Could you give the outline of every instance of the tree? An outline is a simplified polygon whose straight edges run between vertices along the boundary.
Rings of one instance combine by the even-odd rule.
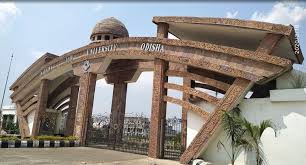
[[[241,123],[242,121],[240,115],[240,109],[236,107],[232,111],[226,112],[225,111],[222,117],[221,124],[227,136],[227,140],[230,140],[230,149],[228,149],[222,141],[219,141],[217,145],[218,149],[222,148],[221,147],[226,151],[227,155],[230,159],[232,165],[234,165],[236,159],[243,148],[242,148],[240,140],[244,133],[244,130]]]
[[[12,120],[8,120],[8,122],[7,120],[2,128],[9,134],[19,134],[19,129],[18,124],[13,122]]]
[[[224,113],[222,117],[221,124],[227,136],[227,140],[230,140],[230,149],[227,148],[223,142],[219,141],[217,146],[219,150],[222,147],[226,152],[231,161],[231,164],[234,165],[235,161],[239,154],[243,149],[248,152],[254,151],[256,155],[256,164],[259,165],[266,164],[264,153],[262,147],[261,137],[265,129],[269,127],[273,129],[276,137],[276,129],[273,123],[269,120],[265,120],[260,123],[260,125],[255,125],[251,123],[244,118],[240,114],[240,109],[237,107],[230,111]]]
[[[261,137],[265,129],[266,129],[269,127],[273,129],[275,133],[275,137],[276,135],[276,129],[273,123],[269,120],[265,120],[260,123],[260,125],[255,125],[251,123],[245,119],[243,119],[241,123],[244,130],[244,133],[239,142],[241,146],[246,150],[244,151],[254,151],[256,155],[256,164],[259,165],[266,164],[265,156],[263,150],[262,151],[262,146]]]
[[[102,128],[106,126],[107,125],[109,125],[109,120],[110,120],[108,115],[106,113],[102,114],[101,113],[97,114],[93,114],[92,117],[92,126],[95,128]]]
[[[305,88],[306,86],[306,76],[305,72],[303,72],[299,70],[293,70],[290,75],[289,83],[291,84],[293,88]]]

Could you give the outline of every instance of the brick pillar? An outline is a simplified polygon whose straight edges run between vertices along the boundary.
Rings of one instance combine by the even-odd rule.
[[[168,68],[168,62],[159,59],[155,59],[154,66],[153,90],[152,107],[151,114],[150,131],[149,148],[149,152],[148,156],[150,157],[157,158],[161,158],[163,157],[165,129],[166,109],[166,103],[163,99],[164,96],[167,95],[167,89],[164,88],[164,83],[168,81],[168,77],[166,75],[166,71]]]
[[[32,134],[31,136],[38,136],[39,134],[39,133],[41,122],[43,118],[45,111],[47,107],[48,95],[48,87],[49,81],[50,80],[45,79],[41,80],[38,96],[37,95],[38,99],[37,108],[35,112],[34,121],[33,123]]]
[[[127,83],[123,82],[119,83],[114,83],[113,91],[113,95],[112,102],[110,127],[109,137],[110,139],[109,140],[113,142],[121,142],[122,138],[124,122],[125,111],[126,103]]]
[[[188,109],[182,108],[182,115],[181,132],[182,132],[181,135],[181,150],[182,152],[185,151],[187,143],[187,113]],[[190,89],[191,85],[191,79],[184,77],[183,80],[183,86],[185,87],[189,87]],[[190,96],[188,93],[183,93],[183,101],[189,102]],[[185,71],[187,72],[187,68]]]
[[[164,83],[168,81],[168,77],[166,75],[166,70],[167,72],[169,66],[169,62],[159,59],[155,59],[154,64],[154,70],[153,87],[152,106],[151,113],[150,132],[149,147],[148,156],[154,158],[162,158],[164,155],[164,146],[165,130],[166,110],[166,106],[167,104],[163,99],[164,96],[167,95],[167,90],[168,89],[164,88]],[[167,38],[168,36],[168,31],[169,25],[165,23],[160,23],[158,24],[157,33],[157,38]]]
[[[70,101],[69,105],[69,109],[66,123],[65,134],[67,136],[72,136],[74,131],[75,118],[76,112],[77,101],[78,101],[79,86],[74,85],[74,86],[71,87]]]
[[[94,95],[97,75],[89,72],[86,72],[80,76],[79,85],[80,83],[79,89],[79,93],[78,100],[77,109],[75,117],[74,132],[74,136],[78,137],[81,145],[85,145],[86,136],[88,124],[90,121],[92,113],[92,108],[94,99]]]
[[[169,25],[166,23],[159,23],[157,27],[157,38],[168,38],[168,33]]]

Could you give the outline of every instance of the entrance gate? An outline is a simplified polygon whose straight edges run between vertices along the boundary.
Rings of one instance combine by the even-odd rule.
[[[165,133],[164,152],[164,158],[171,159],[178,159],[183,151],[182,144],[181,136],[182,129],[181,131],[182,120],[179,118],[174,117],[172,118],[167,118],[166,120]]]
[[[170,145],[177,142],[167,142],[177,138],[173,136],[167,136],[167,131],[180,134],[168,128],[165,116],[167,102],[182,106],[182,137],[181,141],[184,152],[180,157],[180,162],[185,164],[199,156],[207,147],[219,127],[222,113],[235,107],[245,96],[248,91],[253,91],[253,94],[267,96],[261,89],[270,89],[268,82],[291,70],[293,63],[303,63],[303,56],[295,39],[294,27],[267,23],[232,19],[185,17],[154,17],[153,21],[157,26],[157,37],[129,37],[127,30],[121,22],[112,18],[98,23],[90,37],[93,42],[89,44],[59,56],[47,53],[30,66],[10,87],[13,92],[11,96],[12,100],[17,106],[18,121],[22,137],[35,136],[46,134],[41,128],[50,131],[51,127],[40,126],[51,122],[47,113],[54,110],[54,106],[67,97],[68,101],[60,108],[68,107],[67,127],[66,135],[75,136],[79,139],[81,145],[94,143],[95,144],[105,142],[107,147],[115,149],[119,146],[123,148],[131,147],[135,151],[135,145],[146,144],[143,137],[135,143],[126,143],[138,139],[134,136],[138,129],[132,129],[134,137],[124,138],[129,135],[117,130],[123,130],[125,109],[126,91],[127,83],[136,81],[140,73],[144,71],[154,71],[150,125],[150,138],[148,156],[154,158],[166,157],[167,153],[177,149],[171,149]],[[93,121],[90,125],[96,80],[103,77],[106,79],[107,83],[114,84],[111,121],[97,129]],[[205,121],[198,133],[187,147],[186,143],[187,131],[187,113],[192,113],[197,115]],[[218,98],[194,87],[199,87],[209,90],[214,89],[223,94],[223,98]],[[168,76],[182,77],[184,81],[183,85],[168,83]],[[183,93],[183,98],[173,98],[166,93],[168,89],[179,91]],[[199,106],[189,99],[193,97],[202,100],[211,106]],[[178,36],[181,40],[167,39],[169,32]],[[28,123],[27,118],[32,118],[33,124]],[[172,65],[174,63],[179,64],[179,67]],[[191,81],[195,82],[193,87]]]
[[[125,116],[123,129],[122,136],[119,140],[117,137],[112,137],[110,132],[114,130],[115,132],[119,128],[116,124],[111,127],[110,121],[110,117],[105,115],[93,115],[91,122],[89,126],[88,132],[86,140],[86,145],[91,147],[95,147],[115,150],[119,151],[135,153],[140,154],[147,155],[148,150],[149,138],[149,118],[141,115]]]
[[[109,115],[103,114],[94,114],[89,125],[88,130],[86,141],[86,145],[90,147],[108,149],[120,151],[146,155],[148,154],[149,144],[150,122],[150,118],[143,115],[135,114],[125,114],[122,138],[118,140],[118,139],[110,136],[110,131],[118,129],[116,125],[111,128],[110,119]],[[178,159],[181,154],[181,119],[177,118],[169,118],[166,123],[165,130],[165,143],[164,158],[171,159]]]

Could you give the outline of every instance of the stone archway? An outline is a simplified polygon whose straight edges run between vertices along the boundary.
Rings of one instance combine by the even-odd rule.
[[[38,94],[36,100],[29,96],[27,101],[33,102],[36,109],[32,134],[38,135],[40,122],[47,104],[49,95],[48,86],[49,82],[64,74],[69,73],[79,77],[79,89],[73,134],[84,144],[87,132],[89,119],[91,115],[96,81],[98,76],[106,77],[115,83],[119,100],[115,105],[123,105],[125,87],[125,83],[137,80],[138,75],[145,69],[154,69],[153,89],[150,131],[150,142],[148,156],[156,158],[163,158],[164,131],[166,106],[167,102],[180,105],[183,109],[182,121],[183,120],[182,132],[183,145],[186,149],[179,160],[183,163],[189,162],[192,158],[196,158],[208,142],[213,134],[218,130],[219,123],[222,112],[230,110],[237,105],[254,84],[263,84],[291,69],[293,63],[289,59],[270,54],[284,35],[272,31],[264,36],[255,50],[249,50],[216,44],[196,41],[167,39],[170,25],[162,21],[157,23],[157,37],[145,38],[125,38],[93,43],[67,53],[47,63],[24,80],[26,83],[12,86],[12,90],[19,91],[11,95],[15,102],[23,100],[22,96],[28,93],[32,96]],[[188,112],[192,112],[202,117],[206,122],[188,147],[186,143],[186,117]],[[136,68],[122,67],[134,72],[130,75],[126,74],[112,77],[116,73],[105,74],[111,63],[116,60],[147,60],[143,62],[138,62]],[[226,95],[221,99],[194,88],[192,81],[200,81],[205,88],[216,88]],[[192,97],[199,98],[216,106],[210,113],[204,108],[196,105],[190,101]],[[173,89],[183,92],[183,99],[173,98],[167,95],[167,89]],[[168,76],[184,77],[184,85],[168,83]],[[25,114],[31,106],[27,106],[27,108],[18,110],[21,117]],[[38,93],[29,86],[39,87]],[[122,106],[117,106],[117,110],[122,112]],[[115,123],[123,122],[122,118]],[[126,75],[130,79],[124,79]]]
[[[180,105],[185,109],[194,112],[203,117],[206,121],[202,131],[206,137],[201,138],[206,141],[217,128],[221,112],[233,108],[252,86],[254,82],[259,83],[263,83],[270,78],[288,70],[291,66],[291,61],[277,57],[270,57],[270,55],[264,52],[254,52],[208,44],[186,41],[168,40],[157,38],[126,38],[95,45],[94,44],[79,52],[91,52],[90,55],[84,56],[74,61],[73,65],[75,74],[79,75],[84,81],[84,86],[91,86],[90,80],[92,76],[105,70],[111,59],[139,59],[154,60],[154,86],[152,100],[151,133],[150,139],[149,156],[158,158],[163,157],[163,136],[162,128],[166,101]],[[192,95],[203,99],[216,105],[216,109],[211,114],[201,108],[188,102],[167,96],[166,89],[173,89],[182,91],[187,95]],[[227,83],[203,76],[198,73],[189,73],[187,68],[187,71],[169,70],[169,62],[175,63],[189,67],[197,68],[204,73],[207,70],[222,75],[231,77],[234,81]],[[199,80],[225,91],[225,95],[223,99],[219,99],[192,88],[188,86],[188,79]],[[167,76],[181,76],[187,79],[184,86],[180,86],[167,83]],[[86,106],[90,99],[89,94],[83,97],[79,98],[79,102]],[[116,49],[109,49],[109,51],[100,51],[101,47],[116,44]],[[89,61],[91,68],[84,73],[83,66],[84,61]],[[155,49],[144,49],[143,43],[155,44]],[[85,126],[75,135],[80,136],[86,132]],[[79,116],[84,116],[86,110],[91,108],[89,104],[87,107],[81,107],[84,113]],[[194,150],[189,147],[182,156],[186,156],[189,152]],[[194,140],[193,147],[201,147]],[[86,88],[84,93],[90,93],[90,88]],[[254,56],[260,54],[261,58]],[[222,60],[227,62],[223,64]],[[208,129],[210,133],[207,134]]]

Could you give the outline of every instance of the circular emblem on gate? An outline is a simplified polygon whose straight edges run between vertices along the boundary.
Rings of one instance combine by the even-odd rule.
[[[83,67],[82,65],[83,69],[83,70],[87,72],[89,70],[90,66],[90,62],[88,60],[83,62]]]
[[[116,129],[114,130],[118,129],[118,124],[114,124],[113,129]]]

